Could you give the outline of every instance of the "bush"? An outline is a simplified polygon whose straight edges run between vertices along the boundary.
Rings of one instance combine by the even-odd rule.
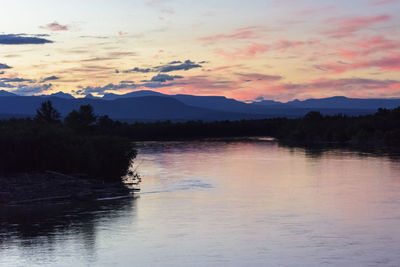
[[[51,170],[66,173],[78,173],[87,174],[90,178],[94,178],[108,180],[120,180],[127,170],[136,154],[132,144],[129,140],[120,137],[95,135],[81,135],[60,124],[53,125],[49,124],[44,125],[38,122],[29,120],[0,122],[0,174],[6,174],[16,172],[41,171]]]

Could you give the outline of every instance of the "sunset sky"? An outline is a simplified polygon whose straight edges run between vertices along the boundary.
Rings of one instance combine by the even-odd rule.
[[[170,94],[221,95],[241,100],[270,99],[283,101],[341,95],[352,97],[400,97],[400,0],[249,0],[205,1],[177,0],[149,0],[145,1],[123,0],[79,0],[58,1],[42,0],[17,0],[13,1],[1,1],[0,16],[0,89],[24,95],[50,94],[60,91],[82,97],[87,94],[102,95],[107,92],[120,94],[136,90],[153,90]]]

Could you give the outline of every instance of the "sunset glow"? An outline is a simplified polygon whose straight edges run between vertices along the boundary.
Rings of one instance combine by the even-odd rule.
[[[108,1],[57,1],[43,0],[37,1],[19,0],[15,1],[3,1],[0,16],[0,89],[24,95],[51,94],[60,91],[82,97],[90,93],[100,96],[107,92],[120,94],[137,90],[153,90],[169,94],[220,95],[241,100],[270,99],[285,101],[296,99],[316,98],[340,95],[365,98],[384,97],[400,97],[400,0],[313,1],[309,0],[281,0],[221,1],[193,1],[171,0],[127,1],[122,0]]]

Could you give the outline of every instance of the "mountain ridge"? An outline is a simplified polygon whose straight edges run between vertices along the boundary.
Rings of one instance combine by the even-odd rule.
[[[54,105],[64,116],[74,109],[78,109],[80,105],[91,104],[98,115],[108,115],[114,119],[134,121],[139,120],[174,120],[178,121],[191,120],[226,120],[253,119],[277,117],[300,117],[311,111],[319,111],[326,115],[331,115],[341,113],[352,116],[374,113],[379,108],[395,108],[400,106],[400,99],[393,98],[385,99],[368,99],[350,98],[339,96],[317,99],[295,100],[286,103],[270,100],[248,103],[243,102],[222,96],[198,96],[183,94],[169,95],[149,90],[137,91],[122,95],[107,94],[102,97],[97,97],[90,95],[83,98],[75,98],[71,95],[60,92],[51,95],[31,96],[19,96],[3,90],[0,94],[0,114],[9,116],[13,114],[17,117],[30,115],[34,115],[44,98],[52,101]]]

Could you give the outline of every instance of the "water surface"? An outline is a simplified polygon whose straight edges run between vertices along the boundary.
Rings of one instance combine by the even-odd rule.
[[[142,191],[137,199],[99,202],[95,203],[48,208],[32,213],[21,222],[19,213],[6,218],[2,218],[0,237],[0,266],[225,266],[400,266],[400,161],[393,157],[340,150],[329,150],[325,151],[283,147],[274,142],[264,141],[200,142],[148,142],[138,144],[139,154],[135,165],[143,176]]]

